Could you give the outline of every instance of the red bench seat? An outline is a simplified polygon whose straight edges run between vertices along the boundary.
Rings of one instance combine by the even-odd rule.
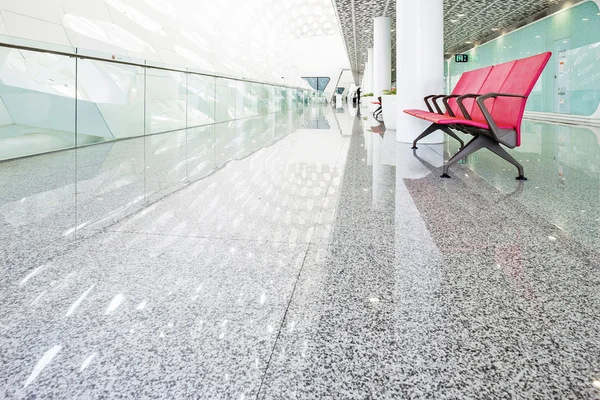
[[[538,55],[464,73],[450,96],[436,95],[427,96],[424,100],[429,111],[410,109],[403,111],[412,116],[433,123],[414,140],[413,149],[417,149],[416,145],[418,141],[439,129],[461,142],[461,149],[444,165],[442,177],[449,178],[448,171],[449,166],[482,148],[487,148],[517,167],[519,175],[516,179],[525,180],[523,168],[501,145],[513,148],[521,145],[521,134],[520,130],[527,99],[553,53],[547,52]],[[453,129],[475,136],[466,146],[451,129]],[[438,102],[439,98],[443,100],[445,112]]]
[[[487,122],[470,120],[463,118],[458,118],[443,114],[432,113],[424,111],[413,115],[419,118],[431,122],[442,125],[465,125],[485,129],[489,129],[489,124],[485,123]],[[515,127],[510,125],[496,125],[501,129],[515,129]]]

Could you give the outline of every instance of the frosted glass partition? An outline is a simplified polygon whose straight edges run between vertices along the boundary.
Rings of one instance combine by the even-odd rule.
[[[35,52],[32,45],[5,42],[0,44],[0,128],[0,161],[19,157],[149,135],[189,130],[219,123],[295,110],[306,94],[304,90],[224,77],[220,77],[153,64],[133,61],[127,57],[107,55],[81,50],[71,54],[68,49],[41,49]],[[150,139],[146,144],[151,169],[167,175],[148,182],[159,193],[179,181],[186,173],[179,164],[186,156],[180,151],[187,146],[187,140],[200,147],[206,139],[223,131],[227,137],[233,127],[241,125],[235,124],[195,130],[191,139],[184,134],[176,137]],[[217,144],[206,151],[215,151],[213,166],[218,164],[217,146],[229,154],[232,143],[223,143],[215,139]],[[200,162],[191,169],[201,174],[209,167]]]
[[[230,79],[220,78],[216,78],[216,122],[223,122],[232,120],[236,118],[236,104],[237,98],[236,81]]]
[[[274,93],[273,86],[263,84],[261,87],[261,99],[259,105],[259,115],[263,115],[271,113],[275,111],[273,107],[273,101]]]
[[[143,67],[131,66],[93,60],[81,59],[78,63],[78,74],[77,141],[77,145],[82,145],[144,135],[144,112],[145,92],[144,77],[145,71]]]
[[[188,77],[187,112],[187,126],[192,127],[215,123],[216,118],[215,113],[216,89],[216,78],[214,77],[191,74]]]
[[[0,116],[0,160],[75,147],[75,117],[76,59],[71,57],[0,47]]]
[[[447,61],[446,69],[447,87],[448,92],[453,88],[463,72],[520,58],[548,51],[553,52],[553,56],[534,89],[528,101],[526,110],[531,111],[589,116],[600,111],[600,30],[600,12],[597,2],[588,1],[526,26],[468,51],[469,63],[455,63],[453,58]]]
[[[284,109],[285,97],[285,89],[280,87],[276,87],[278,88],[274,88],[273,107],[274,112],[279,112],[283,110]]]
[[[146,133],[150,134],[185,129],[186,127],[187,119],[186,115],[187,111],[186,97],[187,87],[187,74],[180,72],[159,70],[151,68],[147,68],[146,73]]]

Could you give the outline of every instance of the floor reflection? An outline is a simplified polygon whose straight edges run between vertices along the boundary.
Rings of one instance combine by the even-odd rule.
[[[0,164],[0,233],[1,237],[0,314],[0,385],[6,398],[194,397],[229,398],[366,398],[381,393],[390,398],[499,398],[509,393],[518,398],[594,398],[593,382],[599,378],[600,337],[597,328],[600,215],[600,138],[597,129],[525,122],[523,145],[512,152],[525,166],[529,181],[517,182],[511,166],[487,151],[480,151],[452,168],[452,180],[438,178],[445,159],[457,150],[454,141],[412,149],[410,144],[396,143],[396,133],[345,104],[335,110],[327,105],[204,126],[191,130],[114,142]]]
[[[488,152],[480,151],[467,158],[463,164],[463,168],[472,171],[483,180],[502,192],[511,194],[518,186],[522,189],[515,198],[531,212],[541,217],[571,235],[582,244],[595,252],[600,246],[600,138],[600,128],[563,125],[531,121],[525,121],[522,130],[522,145],[511,152],[516,159],[524,166],[529,181],[521,186],[509,179],[510,175],[515,173],[511,165],[507,164],[500,159],[496,159]],[[450,140],[446,145],[446,155],[457,151],[457,145]]]

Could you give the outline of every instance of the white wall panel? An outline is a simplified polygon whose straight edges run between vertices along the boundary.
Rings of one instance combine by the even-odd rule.
[[[1,0],[0,5],[1,9],[15,13],[50,22],[57,24],[61,24],[60,14],[62,14],[61,5],[61,0]]]
[[[3,19],[0,13],[0,34],[4,35],[8,35],[9,33],[5,23]]]
[[[65,27],[65,31],[70,39],[72,46],[77,48],[84,49],[92,49],[96,52],[107,54],[123,54],[123,49],[108,41],[101,41],[82,34],[68,27]]]
[[[109,22],[113,22],[104,0],[61,0],[62,9],[65,13],[61,15],[61,21],[64,14],[70,14],[85,17],[87,18]]]
[[[13,12],[2,10],[2,15],[7,27],[9,35],[37,41],[52,43],[62,45],[69,46],[70,42],[61,23],[48,22],[40,19],[28,17],[21,14],[17,14]]]

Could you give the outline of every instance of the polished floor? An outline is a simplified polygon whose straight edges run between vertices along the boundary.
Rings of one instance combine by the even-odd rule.
[[[458,147],[451,140],[442,145],[423,145],[415,152],[369,119],[355,117],[356,110],[314,106],[301,113],[285,113],[0,163],[0,398],[353,399],[497,399],[600,399],[600,129],[525,122],[523,146],[512,153],[525,164],[528,182],[514,181],[516,170],[485,150],[451,168],[452,180],[439,179],[441,164]]]

